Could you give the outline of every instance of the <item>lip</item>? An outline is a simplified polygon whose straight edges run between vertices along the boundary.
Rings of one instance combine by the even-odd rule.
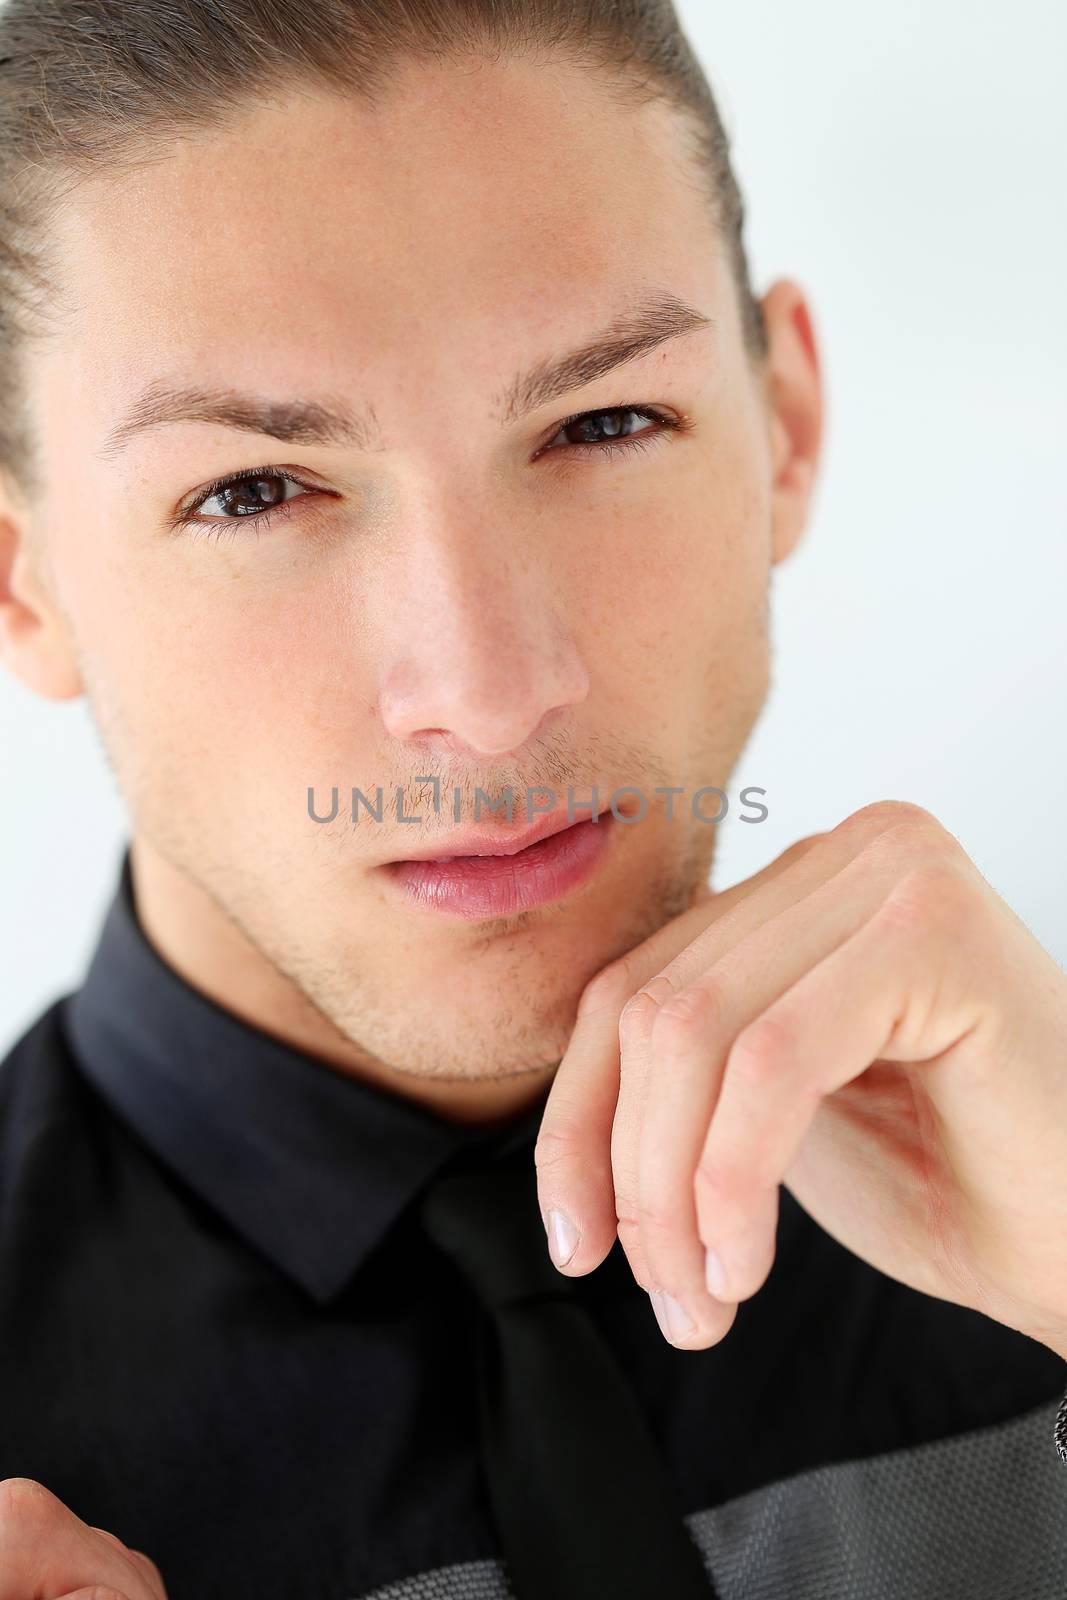
[[[447,842],[437,847],[414,851],[403,861],[447,861],[455,859],[515,855],[534,844],[587,819],[579,815],[568,814],[567,808],[558,808],[541,816],[525,828],[504,827],[458,830],[446,836]],[[591,811],[591,807],[575,802],[571,812]]]
[[[609,813],[568,823],[546,815],[535,830],[528,829],[507,838],[478,836],[491,847],[479,853],[424,855],[387,863],[378,869],[387,884],[404,896],[410,906],[468,921],[511,916],[560,899],[577,890],[592,877],[608,854],[615,831],[613,814]],[[463,842],[469,845],[472,835],[463,835]]]

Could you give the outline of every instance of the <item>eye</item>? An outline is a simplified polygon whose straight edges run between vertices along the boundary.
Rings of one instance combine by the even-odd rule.
[[[169,520],[172,531],[192,527],[195,537],[235,537],[239,523],[247,524],[246,532],[264,533],[275,516],[291,517],[291,500],[317,496],[319,492],[283,469],[266,466],[226,475],[200,492],[196,499]],[[688,421],[645,405],[612,407],[578,413],[560,423],[556,435],[535,454],[556,453],[561,439],[567,454],[601,455],[649,447],[659,435],[688,429]],[[214,501],[219,513],[213,517],[200,515]],[[634,431],[633,422],[652,424]],[[301,492],[291,496],[286,491],[291,488]]]
[[[553,439],[539,453],[552,452],[560,447],[558,441],[562,440],[569,453],[602,454],[638,448],[647,448],[655,437],[668,431],[681,429],[684,425],[679,419],[648,406],[621,406],[583,412],[564,420]],[[655,424],[635,431],[633,425],[635,421]]]
[[[219,537],[225,529],[233,530],[238,523],[247,522],[258,533],[266,530],[275,515],[290,517],[292,499],[305,497],[316,492],[289,473],[276,467],[262,467],[231,474],[209,485],[193,502],[174,517],[171,527],[193,526],[197,536]],[[202,517],[199,513],[214,502],[218,513],[215,517]],[[288,496],[289,488],[305,491],[298,495]]]

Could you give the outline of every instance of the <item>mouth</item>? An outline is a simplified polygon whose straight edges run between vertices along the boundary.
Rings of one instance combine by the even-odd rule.
[[[446,843],[415,851],[403,860],[445,862],[486,857],[514,856],[542,840],[569,829],[581,821],[562,808],[543,814],[525,827],[504,826],[455,830],[445,836]]]
[[[470,921],[512,915],[562,898],[588,881],[606,857],[615,829],[614,815],[610,812],[571,822],[564,813],[550,813],[520,831],[451,835],[446,850],[429,851],[377,867],[384,881],[416,907]]]

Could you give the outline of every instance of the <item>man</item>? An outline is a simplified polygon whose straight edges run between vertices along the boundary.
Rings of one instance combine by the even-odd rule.
[[[729,227],[709,204],[690,121],[670,98],[637,94],[594,50],[614,11],[641,62],[657,25],[681,49],[670,6],[579,7],[586,45],[520,49],[517,25],[565,24],[564,7],[502,7],[510,49],[460,48],[460,6],[380,8],[376,79],[345,95],[325,81],[339,7],[187,4],[181,12],[25,2],[4,23],[28,119],[46,19],[68,128],[117,107],[110,138],[80,143],[79,180],[48,213],[52,331],[26,345],[24,390],[37,453],[32,493],[8,460],[0,525],[0,644],[8,671],[47,699],[87,695],[132,819],[129,853],[85,986],[47,1009],[1,1068],[0,1597],[534,1595],[538,1539],[554,1593],[573,1595],[605,1546],[590,1593],[653,1593],[616,1562],[629,1536],[685,1566],[659,1506],[671,1497],[713,1594],[1062,1594],[1067,1556],[1067,1481],[1049,1438],[1067,1350],[1067,987],[1062,974],[933,816],[904,801],[869,807],[795,846],[748,881],[711,894],[717,789],[724,798],[769,686],[768,577],[806,528],[823,431],[820,368],[805,294],[781,280],[750,306]],[[483,1289],[432,1202],[444,1173],[518,1184],[468,1219],[475,1243],[535,1194],[559,1292],[530,1294],[531,1313],[574,1312],[551,1363],[547,1320],[534,1320],[511,1410],[487,1377],[496,1347],[518,1362],[513,1304]],[[618,1400],[617,1479],[584,1403],[600,1373]],[[571,1438],[555,1416],[570,1354],[582,1370]],[[433,21],[453,49],[402,48]],[[589,1466],[564,1497],[569,1451]]]

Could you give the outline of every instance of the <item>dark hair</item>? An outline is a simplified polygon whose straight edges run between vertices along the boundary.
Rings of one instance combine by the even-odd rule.
[[[729,142],[707,80],[669,0],[6,0],[0,11],[0,473],[30,501],[41,487],[22,367],[28,341],[48,337],[49,315],[58,313],[58,290],[46,272],[48,225],[66,195],[85,177],[137,167],[162,155],[189,130],[226,128],[263,97],[263,81],[360,93],[371,101],[388,88],[390,67],[403,58],[443,58],[464,52],[524,54],[556,50],[579,63],[605,69],[605,80],[624,105],[661,97],[685,114],[678,120],[683,140],[728,250],[740,299],[746,347],[757,361],[767,352],[761,308],[751,291],[743,237],[744,205],[731,167]],[[256,86],[241,93],[242,74]]]

